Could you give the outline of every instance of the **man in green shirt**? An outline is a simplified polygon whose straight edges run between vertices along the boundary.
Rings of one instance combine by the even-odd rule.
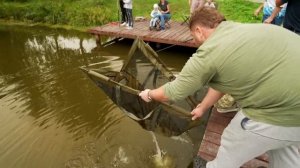
[[[176,79],[157,89],[152,90],[146,89],[140,93],[141,98],[148,102],[152,100],[161,101],[176,101],[186,97],[205,85],[210,86],[207,94],[201,103],[191,112],[194,120],[202,116],[205,111],[215,103],[226,93],[230,94],[239,104],[241,109],[223,132],[220,147],[216,158],[205,165],[209,168],[237,168],[255,157],[267,152],[269,156],[270,166],[274,168],[293,168],[300,167],[300,54],[300,37],[293,33],[278,26],[262,24],[243,24],[225,21],[224,17],[215,10],[210,8],[200,8],[192,16],[190,22],[190,29],[196,43],[201,44],[196,53],[189,59]]]

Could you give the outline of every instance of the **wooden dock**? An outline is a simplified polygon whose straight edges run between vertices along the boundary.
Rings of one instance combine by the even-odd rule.
[[[188,47],[198,48],[199,46],[196,45],[190,33],[190,31],[187,24],[185,23],[181,23],[173,21],[169,21],[169,25],[170,27],[162,31],[158,31],[154,30],[150,31],[149,28],[149,23],[148,19],[143,21],[137,21],[134,23],[134,27],[132,30],[128,30],[124,27],[121,27],[118,22],[112,22],[102,26],[89,29],[88,32],[94,35],[99,39],[103,36],[117,37],[124,38],[134,39],[138,37],[143,40],[147,42],[154,42],[166,44],[183,46]]]
[[[212,160],[216,157],[218,149],[219,149],[221,138],[221,136],[226,126],[230,123],[231,119],[235,116],[236,112],[226,113],[220,113],[214,108],[209,119],[203,139],[201,143],[200,148],[198,154],[199,156],[208,161]],[[263,155],[258,157],[257,157],[246,163],[241,167],[243,168],[256,168],[260,166],[268,167],[268,158],[266,154]]]

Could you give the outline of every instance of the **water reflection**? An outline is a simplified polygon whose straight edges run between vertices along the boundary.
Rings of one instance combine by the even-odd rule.
[[[115,69],[120,68],[125,60],[131,44],[126,42],[104,48],[97,46],[95,40],[85,33],[53,29],[47,29],[40,27],[32,27],[0,26],[0,133],[0,167],[20,167],[24,168],[61,167],[156,167],[151,159],[156,153],[156,147],[152,140],[150,133],[144,130],[136,123],[125,116],[78,68],[83,65],[100,62],[99,66]],[[170,157],[174,163],[175,167],[184,167],[190,163],[194,149],[194,143],[185,133],[180,140],[158,136],[158,142],[160,146]],[[187,59],[183,57],[179,57],[174,54],[172,60],[166,56],[168,62],[172,63],[171,67],[177,71]]]
[[[91,53],[92,49],[96,48],[97,46],[96,41],[93,39],[80,39],[76,37],[64,37],[60,35],[59,36],[55,36],[51,35],[53,36],[45,36],[44,40],[38,42],[36,37],[35,36],[27,41],[25,44],[26,48],[30,50],[34,50],[39,52],[42,53],[46,53],[50,52],[54,53],[60,50],[67,49],[75,51],[79,51],[81,53]]]

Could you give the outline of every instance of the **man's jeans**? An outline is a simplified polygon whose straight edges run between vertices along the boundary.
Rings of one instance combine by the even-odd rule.
[[[248,161],[262,154],[267,153],[269,157],[269,168],[300,168],[300,127],[284,127],[272,125],[254,121],[247,118],[242,112],[241,109],[232,120],[226,128],[223,133],[221,139],[221,144],[216,157],[213,161],[207,163],[207,168],[238,168]]]

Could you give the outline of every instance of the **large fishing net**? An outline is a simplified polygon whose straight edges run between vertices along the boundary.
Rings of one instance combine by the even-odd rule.
[[[149,103],[143,101],[139,96],[139,92],[147,88],[150,89],[158,88],[166,83],[175,79],[173,74],[160,59],[155,51],[148,45],[139,39],[136,39],[133,44],[129,53],[127,62],[125,62],[120,71],[107,70],[106,68],[99,68],[95,69],[91,66],[81,67],[82,70],[87,73],[90,78],[95,82],[98,87],[102,89],[111,100],[128,116],[139,123],[143,128],[169,136],[179,135],[193,127],[198,126],[202,121],[192,121],[190,113],[202,99],[206,92],[206,89],[199,90],[184,100],[176,102],[170,102],[166,103],[153,101]]]

